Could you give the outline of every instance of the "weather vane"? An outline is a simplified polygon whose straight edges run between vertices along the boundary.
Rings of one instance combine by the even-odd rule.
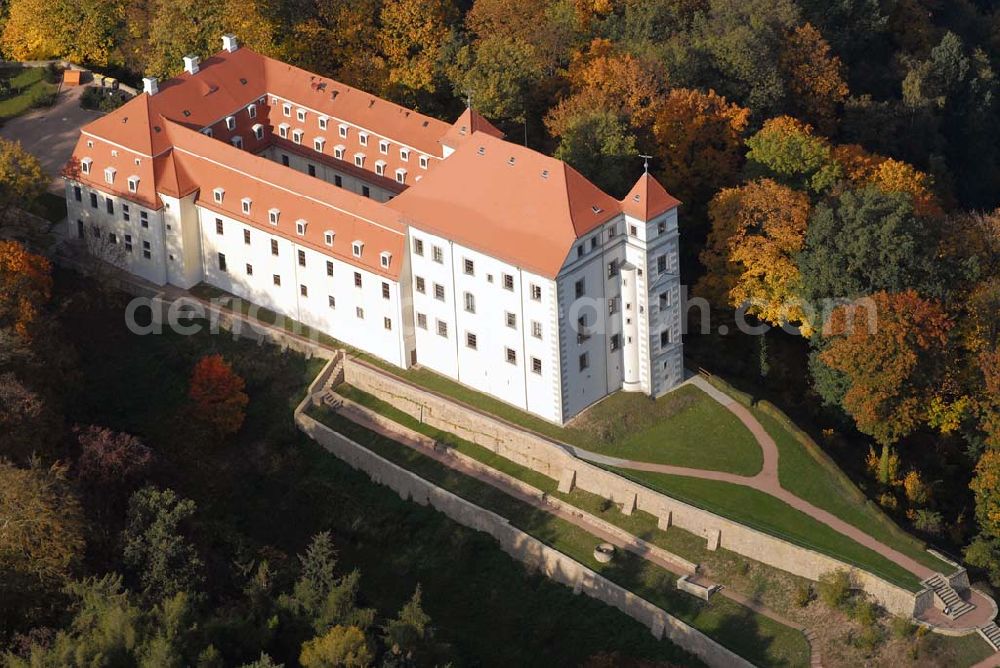
[[[641,154],[638,156],[644,159],[644,170],[648,175],[649,161],[653,156],[649,155]]]

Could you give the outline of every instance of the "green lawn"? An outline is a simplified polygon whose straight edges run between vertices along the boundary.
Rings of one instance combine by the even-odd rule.
[[[891,561],[769,495],[747,487],[721,482],[654,473],[617,469],[610,469],[622,476],[668,495],[764,532],[831,556],[864,569],[912,591],[919,589],[919,578]]]
[[[384,457],[416,473],[422,477],[510,520],[512,524],[668,611],[758,665],[765,666],[808,665],[808,645],[801,633],[755,613],[723,597],[715,597],[707,604],[677,591],[673,583],[675,576],[632,554],[618,554],[612,565],[601,565],[593,557],[593,549],[601,541],[578,527],[525,504],[488,485],[461,474],[415,451],[378,435],[323,408],[310,411],[331,427]]]
[[[58,88],[44,80],[45,68],[23,68],[11,80],[12,91],[17,91],[12,95],[0,100],[0,120],[11,118],[21,114],[33,107],[41,99],[54,93]]]
[[[822,462],[815,456],[787,429],[776,419],[764,411],[756,407],[751,410],[778,445],[779,453],[779,476],[782,487],[818,507],[824,509],[893,548],[913,558],[930,568],[947,573],[955,568],[928,553],[920,541],[904,532],[876,506],[861,493],[840,470],[830,471],[837,466],[831,462]]]
[[[69,405],[71,423],[103,425],[137,434],[156,453],[158,482],[197,502],[198,545],[210,569],[206,582],[213,600],[237,594],[242,581],[234,576],[232,563],[266,558],[285,584],[296,556],[317,531],[333,532],[341,573],[360,568],[363,604],[380,610],[379,625],[409,598],[418,582],[423,586],[423,604],[437,630],[436,638],[450,646],[452,666],[491,665],[532,666],[579,665],[600,652],[688,666],[702,665],[695,658],[668,642],[656,641],[645,627],[616,610],[533,573],[502,552],[491,538],[456,524],[435,511],[405,501],[332,456],[294,428],[291,411],[322,362],[247,341],[235,342],[226,334],[135,336],[125,330],[120,303],[106,307],[79,292],[86,281],[66,271],[56,281],[68,346],[76,352],[83,369]],[[188,374],[199,356],[220,351],[246,379],[250,402],[244,427],[232,442],[192,439],[184,417]],[[95,553],[112,559],[121,549],[113,540],[120,517],[101,522],[109,541],[106,552],[95,541]],[[221,637],[213,639],[228,665],[240,665],[257,657],[232,655],[232,643]],[[282,656],[294,663],[298,648],[288,648]]]

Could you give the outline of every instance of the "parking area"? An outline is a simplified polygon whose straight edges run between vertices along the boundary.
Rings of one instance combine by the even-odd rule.
[[[80,128],[100,115],[101,113],[80,108],[80,97],[85,87],[71,87],[62,90],[55,105],[49,108],[37,109],[7,121],[0,130],[0,137],[9,140],[20,141],[24,148],[38,157],[43,167],[53,178],[50,189],[54,191],[62,191],[62,182],[58,175],[70,156],[78,138]]]

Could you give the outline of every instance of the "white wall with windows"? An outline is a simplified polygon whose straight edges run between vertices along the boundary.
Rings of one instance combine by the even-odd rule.
[[[299,152],[272,145],[263,151],[260,155],[270,160],[353,192],[384,203],[395,196],[394,192],[374,184],[344,170],[339,170],[323,161],[309,159],[308,152],[312,146],[311,139],[308,144],[304,142]],[[324,152],[328,158],[333,155],[336,141],[327,140],[324,144]],[[345,153],[344,157],[345,161],[352,160],[351,156]]]

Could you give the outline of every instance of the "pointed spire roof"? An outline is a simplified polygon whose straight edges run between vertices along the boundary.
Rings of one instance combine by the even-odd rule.
[[[645,172],[621,202],[621,208],[627,215],[640,220],[647,221],[681,204],[679,200],[670,195],[658,181],[647,172]]]
[[[504,133],[497,128],[471,107],[468,107],[458,119],[454,122],[449,130],[441,137],[441,143],[452,148],[456,148],[476,131],[481,132],[501,139],[505,137]]]

